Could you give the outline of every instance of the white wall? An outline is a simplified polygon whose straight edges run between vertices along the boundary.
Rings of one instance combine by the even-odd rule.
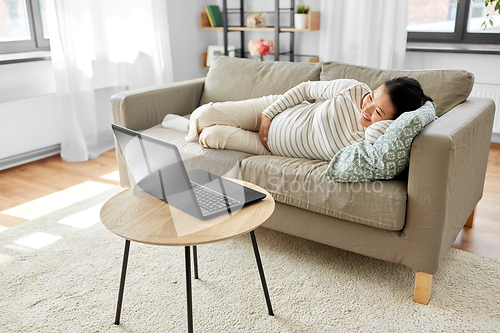
[[[205,6],[213,4],[215,1],[205,0],[167,0],[167,5],[169,25],[172,56],[174,67],[174,81],[181,81],[206,76],[207,70],[201,69],[201,53],[207,51],[207,45],[213,44],[217,44],[217,31],[199,30],[199,13],[204,11]]]
[[[406,52],[405,68],[410,69],[463,69],[474,73],[476,83],[487,84],[493,84],[500,85],[500,55],[460,53],[449,53],[427,52]]]

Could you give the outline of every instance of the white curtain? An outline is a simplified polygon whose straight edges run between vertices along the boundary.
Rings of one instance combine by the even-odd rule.
[[[111,129],[111,112],[109,98],[113,93],[121,90],[138,88],[172,82],[172,65],[168,27],[166,1],[159,0],[48,0],[48,10],[52,64],[54,69],[61,126],[61,157],[66,161],[84,161],[97,156],[113,147],[113,137]]]
[[[321,61],[338,61],[353,64],[388,69],[403,69],[406,49],[407,30],[408,0],[321,0],[320,57]]]

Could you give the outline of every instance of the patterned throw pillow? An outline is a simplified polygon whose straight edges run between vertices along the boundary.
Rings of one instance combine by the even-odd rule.
[[[339,182],[362,182],[386,179],[391,179],[398,175],[408,166],[412,141],[419,132],[436,118],[436,108],[434,103],[428,101],[420,108],[414,111],[404,113],[393,122],[387,129],[384,134],[377,139],[373,145],[366,141],[362,141],[358,143],[344,148],[337,153],[330,163],[324,174],[329,180]]]

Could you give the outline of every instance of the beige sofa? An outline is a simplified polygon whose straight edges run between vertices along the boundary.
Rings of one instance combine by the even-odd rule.
[[[275,212],[263,226],[279,231],[372,257],[409,266],[416,272],[414,301],[425,304],[430,300],[432,275],[436,273],[443,257],[475,210],[476,205],[482,196],[495,108],[492,99],[468,98],[474,82],[473,74],[465,71],[437,70],[409,71],[387,71],[333,62],[312,64],[277,62],[260,62],[243,59],[222,57],[213,64],[205,78],[116,94],[112,97],[113,119],[115,123],[136,130],[145,130],[159,124],[168,112],[186,116],[201,104],[220,101],[239,100],[273,94],[281,94],[302,81],[352,78],[367,83],[373,90],[388,78],[401,75],[413,76],[420,81],[426,94],[430,95],[435,101],[439,118],[423,130],[413,141],[409,168],[404,174],[392,180],[367,183],[331,183],[322,175],[329,163],[325,161],[269,156],[255,156],[241,152],[231,151],[238,161],[243,179],[261,186],[272,194],[276,202]],[[179,146],[182,156],[207,156],[225,159],[223,151],[203,148],[196,142],[185,142],[183,133],[156,127],[147,132]],[[125,187],[130,186],[129,175],[120,150],[116,149],[121,183]]]

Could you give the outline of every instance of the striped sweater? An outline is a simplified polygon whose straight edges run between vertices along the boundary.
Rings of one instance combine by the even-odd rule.
[[[364,128],[358,123],[361,101],[364,95],[371,91],[367,85],[351,79],[341,79],[329,81],[313,81],[305,82],[289,90],[263,112],[267,116],[272,120],[268,134],[268,145],[271,151],[275,155],[290,157],[324,160],[330,161],[340,149],[361,141],[365,138]],[[315,100],[312,104],[304,101]]]
[[[365,129],[365,140],[372,144],[374,144],[379,137],[383,135],[387,129],[394,120],[383,120],[374,123]]]

